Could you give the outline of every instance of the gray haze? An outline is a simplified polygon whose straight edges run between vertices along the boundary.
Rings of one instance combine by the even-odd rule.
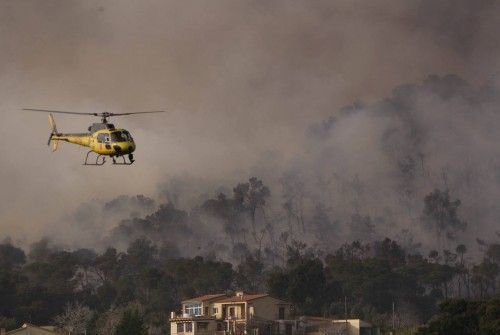
[[[279,217],[284,183],[296,183],[306,199],[303,204],[311,220],[319,203],[332,220],[340,221],[339,236],[349,238],[349,221],[353,213],[374,218],[384,217],[378,233],[393,236],[418,223],[423,196],[436,188],[446,188],[463,202],[461,215],[469,222],[470,238],[489,236],[499,228],[500,144],[498,101],[485,94],[485,85],[494,92],[500,65],[499,21],[500,7],[499,1],[401,1],[397,0],[357,1],[66,1],[0,1],[0,95],[2,154],[0,160],[0,237],[9,236],[23,244],[48,235],[66,245],[95,245],[101,228],[106,233],[120,220],[139,213],[135,210],[122,212],[114,219],[91,219],[91,227],[78,225],[78,213],[99,213],[102,203],[121,195],[145,194],[160,203],[175,194],[179,206],[187,210],[223,187],[230,189],[254,174],[271,187],[273,215]],[[114,119],[115,123],[132,131],[138,145],[136,165],[129,167],[85,168],[81,166],[86,150],[63,144],[59,152],[53,153],[45,146],[49,131],[45,115],[19,111],[22,107],[59,109],[82,112],[99,111],[124,112],[166,109],[168,114]],[[383,99],[405,94],[401,86],[410,82],[419,87],[410,89],[412,107],[403,116],[398,106],[386,106]],[[55,116],[60,131],[83,131],[92,120],[85,117]],[[425,167],[410,178],[399,171],[406,158],[416,160],[425,156]],[[453,89],[451,100],[433,91],[431,75],[441,76],[437,90],[463,80],[466,88]],[[448,82],[442,76],[451,73],[458,75]],[[343,106],[355,104],[354,111],[346,112]],[[462,96],[462,90],[473,97],[473,102]],[[465,187],[465,174],[472,180]]]

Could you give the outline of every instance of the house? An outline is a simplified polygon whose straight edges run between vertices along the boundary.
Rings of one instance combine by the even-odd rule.
[[[359,319],[337,319],[309,316],[303,316],[295,320],[278,320],[278,334],[281,335],[379,335],[379,330],[369,323]]]
[[[183,314],[189,316],[213,316],[213,303],[217,300],[227,296],[224,294],[213,294],[211,295],[205,295],[186,300],[182,302],[182,306]]]
[[[246,294],[240,291],[235,296],[219,299],[214,302],[214,314],[217,318],[227,320],[232,320],[249,321],[256,318],[264,320],[274,320],[291,318],[291,304],[282,300],[272,297],[267,294]]]
[[[223,325],[221,320],[216,320],[213,311],[213,302],[218,299],[225,297],[225,294],[215,294],[211,295],[205,295],[186,300],[182,302],[182,312],[179,316],[174,312],[171,313],[170,319],[171,335],[202,335],[215,334],[215,332],[223,330]]]
[[[367,322],[359,319],[345,319],[339,320],[331,318],[312,316],[303,316],[299,318],[294,318],[291,303],[273,297],[267,294],[251,294],[240,291],[231,296],[221,294],[205,295],[182,301],[182,313],[178,315],[172,311],[170,319],[171,335],[303,335],[380,335],[379,330]]]
[[[346,330],[345,334],[350,335],[379,335],[379,329],[374,327],[371,323],[358,319],[348,319],[346,320],[333,320],[334,327],[338,328],[344,326]]]
[[[171,330],[171,335],[202,335],[215,334],[217,331],[221,334],[244,334],[263,335],[271,333],[275,324],[275,320],[286,319],[291,318],[291,304],[287,302],[273,297],[267,294],[249,294],[239,290],[234,296],[227,296],[223,294],[206,295],[186,300],[182,302],[182,315],[176,315],[173,311],[170,318]]]
[[[20,328],[6,332],[4,328],[0,330],[0,335],[55,335],[53,334],[62,335],[62,334],[66,335],[67,333],[53,326],[37,326],[25,323]]]

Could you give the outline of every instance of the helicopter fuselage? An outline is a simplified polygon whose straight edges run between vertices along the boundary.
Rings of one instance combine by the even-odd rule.
[[[129,154],[135,151],[136,146],[132,137],[128,131],[124,129],[115,129],[113,125],[109,124],[93,124],[89,129],[90,133],[61,133],[53,134],[51,138],[52,141],[63,141],[87,147],[94,152],[98,154],[113,157],[117,157]]]
[[[83,113],[67,111],[26,108],[22,110],[30,111],[48,113],[48,119],[51,132],[49,136],[48,145],[52,145],[52,151],[56,151],[60,141],[64,141],[86,147],[90,149],[87,153],[83,165],[88,165],[99,166],[104,164],[107,156],[112,158],[113,165],[130,165],[134,163],[134,156],[132,153],[136,150],[136,145],[131,135],[127,130],[115,128],[113,124],[107,122],[107,119],[111,117],[141,114],[162,113],[166,111],[151,111],[139,112],[117,113],[101,112],[103,113]],[[58,131],[56,125],[53,113],[76,115],[89,115],[101,117],[101,123],[94,123],[88,127],[88,132],[84,133],[63,133]],[[96,154],[95,161],[89,155]]]

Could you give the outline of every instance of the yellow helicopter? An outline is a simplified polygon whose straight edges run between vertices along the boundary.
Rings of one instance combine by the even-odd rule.
[[[25,108],[22,110],[49,113],[48,117],[51,130],[48,145],[52,144],[52,151],[56,151],[60,140],[90,148],[87,154],[83,165],[92,166],[100,166],[106,163],[106,156],[111,157],[112,161],[114,165],[130,165],[134,163],[134,157],[132,153],[136,150],[136,145],[130,133],[126,129],[115,128],[115,126],[107,121],[109,117],[151,113],[161,113],[166,111],[155,111],[122,113],[111,113],[107,112],[99,113],[86,113],[38,109]],[[80,115],[88,115],[101,117],[101,123],[94,123],[88,127],[88,132],[84,133],[60,133],[57,129],[53,113]],[[96,156],[95,162],[89,162],[89,155],[95,152]],[[128,156],[128,162],[125,157]]]

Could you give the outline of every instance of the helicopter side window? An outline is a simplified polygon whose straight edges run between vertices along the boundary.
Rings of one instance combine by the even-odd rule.
[[[97,141],[100,143],[109,143],[110,141],[109,135],[108,134],[100,133],[97,137]]]

